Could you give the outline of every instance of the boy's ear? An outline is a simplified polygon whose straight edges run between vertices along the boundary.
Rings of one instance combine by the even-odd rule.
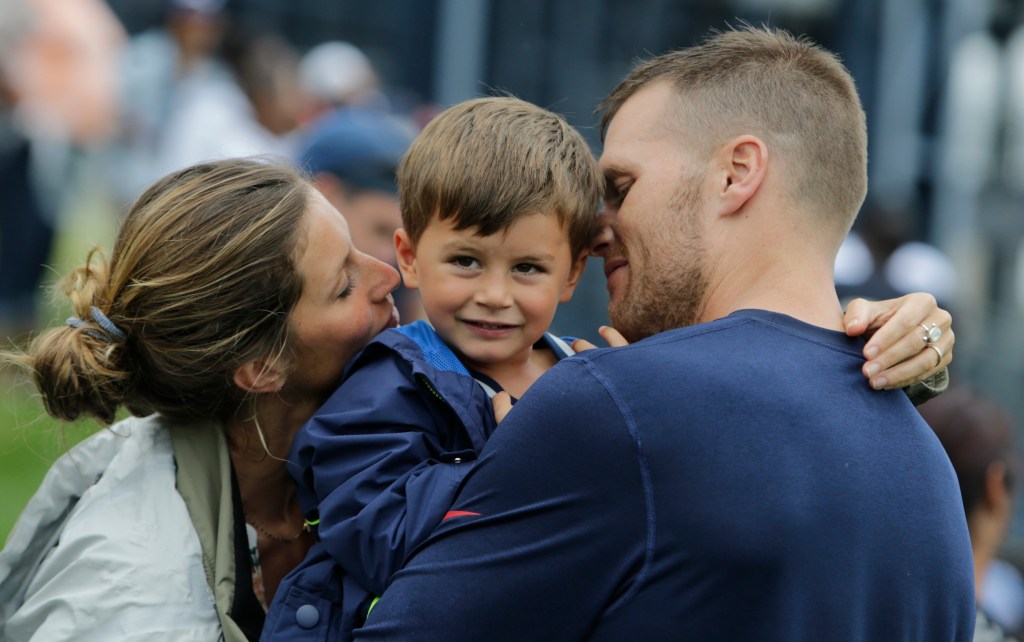
[[[398,268],[402,276],[403,284],[409,288],[418,288],[418,276],[416,262],[416,249],[407,232],[404,228],[400,228],[395,231],[394,242]]]
[[[236,386],[246,392],[256,394],[280,392],[285,382],[286,375],[280,367],[270,364],[264,359],[252,359],[237,367],[233,374],[233,380]]]
[[[721,216],[729,216],[741,210],[746,203],[754,196],[763,182],[767,173],[768,155],[767,145],[757,137],[750,135],[743,135],[735,138],[719,149],[717,157],[720,176],[717,193],[718,211]]]
[[[566,283],[561,292],[559,299],[559,303],[565,303],[570,300],[584,272],[589,250],[584,250],[571,267]]]

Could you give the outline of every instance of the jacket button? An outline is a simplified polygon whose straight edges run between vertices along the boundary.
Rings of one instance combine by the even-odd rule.
[[[296,612],[296,621],[299,626],[305,629],[310,629],[314,627],[318,624],[320,617],[319,613],[316,607],[310,604],[306,604],[299,607]]]

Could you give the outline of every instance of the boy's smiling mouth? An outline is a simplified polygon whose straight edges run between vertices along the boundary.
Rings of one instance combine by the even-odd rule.
[[[475,334],[486,337],[495,337],[502,336],[519,327],[515,324],[491,321],[471,319],[459,319],[460,322],[464,324]]]

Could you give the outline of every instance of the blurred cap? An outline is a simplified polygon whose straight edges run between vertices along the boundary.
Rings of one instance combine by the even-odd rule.
[[[307,89],[315,98],[328,102],[343,104],[359,92],[372,88],[376,82],[375,74],[369,59],[359,48],[347,42],[339,41],[329,41],[315,46],[304,55],[300,64],[300,78]]]
[[[383,112],[353,108],[341,108],[314,123],[305,139],[297,159],[298,165],[313,175],[320,173],[331,173],[352,188],[396,193],[395,174],[398,164],[413,138],[410,129],[397,119]]]
[[[226,8],[227,0],[167,0],[167,10],[172,13],[186,12],[207,15],[218,15],[224,13]]]

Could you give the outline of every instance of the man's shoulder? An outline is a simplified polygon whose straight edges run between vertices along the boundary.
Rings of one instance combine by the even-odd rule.
[[[656,362],[669,360],[682,364],[692,362],[701,364],[702,369],[731,369],[737,366],[766,360],[781,352],[796,354],[830,354],[840,358],[860,358],[862,339],[847,337],[842,333],[811,325],[784,314],[759,310],[741,310],[717,320],[669,330],[651,336],[622,348],[599,350],[583,353],[584,358],[604,362],[601,367],[616,367],[620,364],[643,362],[649,360]]]

